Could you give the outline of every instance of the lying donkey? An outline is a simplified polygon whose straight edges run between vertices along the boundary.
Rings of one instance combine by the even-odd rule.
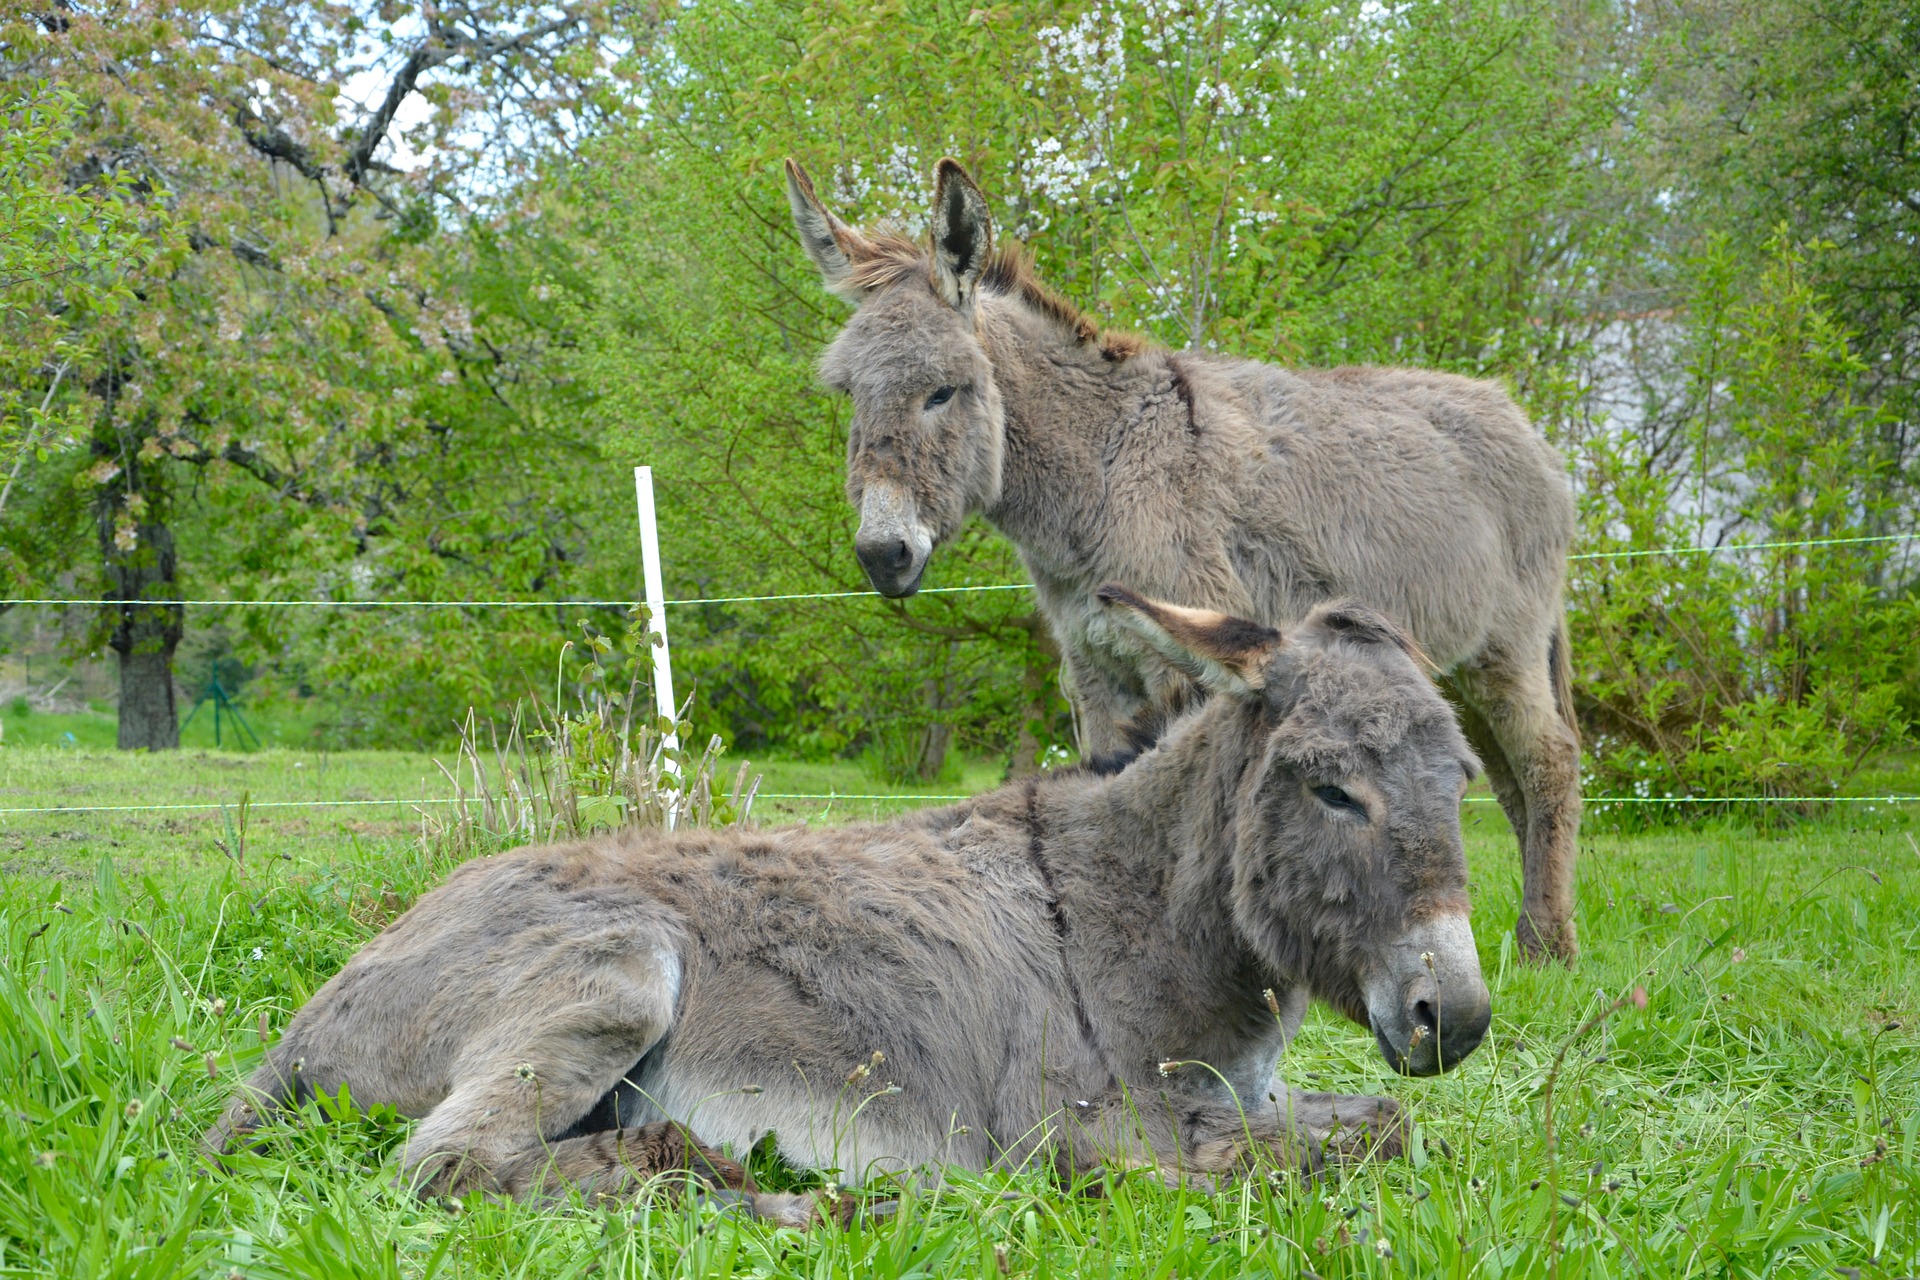
[[[856,1182],[872,1172],[951,1162],[977,1168],[1049,1158],[1063,1171],[1153,1163],[1169,1175],[1229,1173],[1265,1156],[1293,1164],[1398,1152],[1402,1122],[1392,1100],[1286,1091],[1273,1073],[1313,994],[1372,1029],[1383,1055],[1402,1072],[1430,1075],[1473,1051],[1491,1016],[1470,927],[1457,801],[1477,766],[1450,712],[1391,623],[1356,605],[1321,606],[1287,633],[1219,614],[1162,605],[1108,585],[1102,607],[1215,695],[1120,771],[1063,770],[949,807],[878,825],[616,836],[469,861],[371,942],[310,1001],[206,1138],[221,1153],[287,1101],[350,1085],[355,1099],[419,1117],[401,1162],[422,1191],[633,1193],[648,1176],[688,1169],[777,1221],[802,1225],[824,1210],[809,1197],[756,1195],[740,1166],[701,1142],[747,1151],[772,1130],[787,1161]]]

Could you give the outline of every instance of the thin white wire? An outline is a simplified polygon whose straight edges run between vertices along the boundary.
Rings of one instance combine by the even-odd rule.
[[[1868,795],[1860,796],[1750,796],[1682,797],[1582,796],[1584,804],[1734,804],[1757,803],[1877,803],[1900,804],[1920,803],[1920,795]],[[210,802],[140,805],[56,806],[0,809],[0,816],[189,811],[209,811],[239,806],[233,802]],[[758,793],[755,799],[830,802],[852,801],[951,802],[975,798],[967,794]],[[250,801],[247,809],[371,806],[440,805],[463,803],[459,798],[408,799]],[[1464,803],[1495,803],[1494,797],[1466,797]]]
[[[272,600],[204,599],[119,601],[96,598],[0,598],[0,605],[82,606],[153,605],[249,607],[426,608],[469,608],[634,607],[636,600],[567,599],[526,601],[522,600]],[[753,596],[675,599],[662,602],[669,607],[739,603],[879,597],[876,591],[844,591]],[[921,589],[919,595],[1028,590],[1029,583]]]
[[[95,598],[0,598],[0,606],[109,606],[119,604],[143,604],[212,607],[469,608],[633,607],[634,601],[574,599],[548,600],[258,600],[206,599],[138,601],[112,601]],[[1626,559],[1689,554],[1715,554],[1801,547],[1855,545],[1920,540],[1920,533],[1836,539],[1820,539],[1579,553],[1568,556],[1571,561]],[[868,590],[674,599],[663,602],[667,607],[879,597],[879,592]],[[1030,590],[1029,583],[924,588],[917,594],[930,595]]]
[[[398,607],[541,608],[564,606],[587,607],[631,607],[633,602],[622,600],[482,601],[401,600],[364,601],[342,600],[210,600],[153,601],[149,603],[199,606],[393,608]],[[1675,554],[1717,554],[1723,552],[1913,541],[1920,533],[1866,537],[1684,547],[1574,554],[1569,560],[1623,559]],[[1603,796],[1582,798],[1586,804],[1799,803],[1830,802],[1920,803],[1920,796],[1667,797]],[[223,802],[191,804],[100,806],[65,806],[0,809],[0,816],[108,812],[204,811],[227,807]],[[878,597],[874,590],[676,599],[664,602],[670,606]],[[761,799],[807,801],[953,801],[971,798],[965,795],[928,794],[922,795],[759,793]],[[330,807],[457,803],[447,799],[401,800],[251,801],[249,808]],[[96,598],[16,598],[0,600],[0,605],[95,606],[110,603]],[[924,589],[924,595],[1031,589],[1025,583]],[[1469,797],[1468,803],[1492,802],[1490,797]]]

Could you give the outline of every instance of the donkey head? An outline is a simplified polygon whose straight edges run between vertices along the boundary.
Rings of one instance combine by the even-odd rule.
[[[1225,751],[1242,753],[1229,833],[1233,919],[1246,944],[1281,977],[1305,983],[1317,995],[1373,1031],[1383,1056],[1403,1073],[1425,1076],[1449,1068],[1479,1045],[1490,1022],[1490,1003],[1471,930],[1458,802],[1478,767],[1449,707],[1420,668],[1418,650],[1382,615],[1353,603],[1324,604],[1284,632],[1222,614],[1155,603],[1111,584],[1097,593],[1116,623],[1213,693],[1207,723]]]
[[[895,235],[864,236],[824,209],[806,172],[789,159],[786,166],[788,196],[801,242],[830,290],[861,308],[824,355],[820,370],[825,383],[852,396],[855,411],[849,437],[848,495],[861,514],[855,550],[875,589],[892,598],[915,593],[934,545],[954,535],[970,512],[992,506],[999,498],[1004,417],[988,358],[975,330],[976,303],[992,258],[992,232],[985,199],[963,169],[951,159],[938,164],[930,249]]]

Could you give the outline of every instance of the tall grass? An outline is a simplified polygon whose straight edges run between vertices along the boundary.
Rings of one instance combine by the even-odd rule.
[[[229,859],[204,835],[152,827],[62,845],[0,885],[0,1275],[62,1277],[522,1277],[1115,1276],[1635,1276],[1910,1275],[1920,1260],[1920,848],[1897,813],[1855,828],[1822,821],[1775,839],[1730,829],[1591,839],[1581,866],[1581,967],[1537,969],[1518,962],[1507,937],[1518,879],[1510,838],[1493,813],[1468,814],[1478,933],[1496,1009],[1489,1041],[1453,1074],[1425,1082],[1393,1077],[1362,1029],[1317,1012],[1290,1051],[1282,1073],[1298,1087],[1395,1094],[1412,1108],[1421,1135],[1407,1161],[1337,1172],[1316,1185],[1263,1177],[1209,1192],[1132,1175],[1085,1196],[1041,1173],[951,1174],[875,1227],[801,1235],[697,1209],[419,1202],[389,1185],[406,1122],[388,1111],[316,1104],[221,1176],[198,1163],[197,1136],[297,1007],[377,929],[436,880],[453,845],[343,834],[331,853]],[[527,733],[467,753],[471,848],[519,829],[508,768],[526,796],[543,797],[539,756],[584,739],[551,736],[533,719]],[[472,778],[478,759],[494,817]],[[1616,1002],[1641,986],[1647,1007]]]
[[[513,845],[582,837],[594,831],[728,825],[748,821],[761,780],[743,761],[728,784],[718,774],[724,740],[715,734],[697,754],[673,744],[678,735],[689,732],[684,706],[678,725],[635,713],[637,685],[619,700],[582,695],[578,707],[559,713],[534,701],[521,703],[504,729],[490,724],[482,728],[471,710],[462,725],[452,763],[437,762],[452,790],[454,804],[422,811],[422,842],[430,850],[455,860]]]

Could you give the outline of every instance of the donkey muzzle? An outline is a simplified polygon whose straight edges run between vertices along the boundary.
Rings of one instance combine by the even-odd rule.
[[[1482,978],[1470,929],[1464,915],[1448,915],[1418,925],[1394,946],[1383,972],[1365,988],[1369,1021],[1382,1055],[1397,1070],[1412,1077],[1433,1075],[1450,1069],[1474,1051],[1483,1040],[1491,1022],[1491,998]]]
[[[903,490],[890,485],[868,484],[861,501],[861,523],[855,539],[855,553],[875,590],[890,599],[912,596],[918,589],[932,550],[933,535],[917,521],[914,500]]]

